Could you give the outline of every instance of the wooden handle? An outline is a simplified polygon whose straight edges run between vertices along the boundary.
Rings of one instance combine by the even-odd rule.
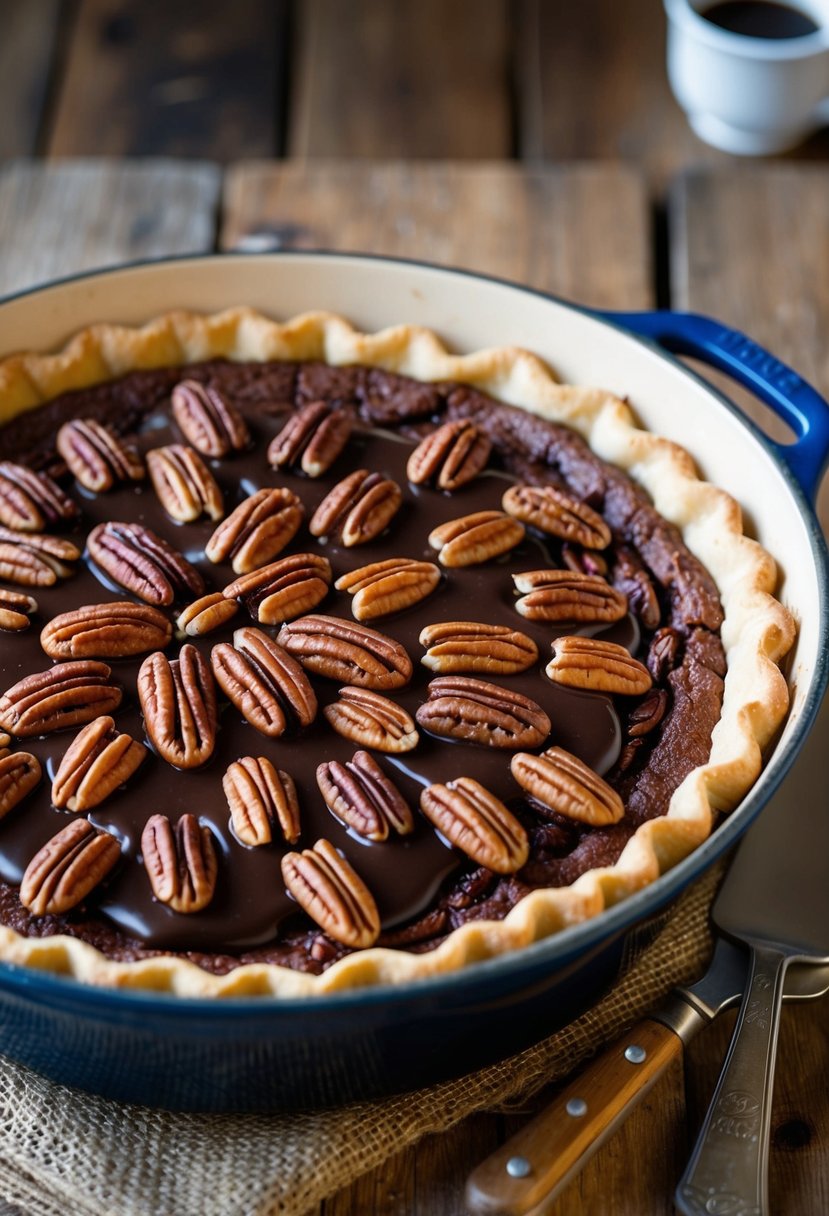
[[[478,1216],[526,1216],[539,1210],[539,1205],[551,1200],[622,1121],[674,1059],[682,1054],[682,1039],[664,1024],[646,1018],[613,1044],[564,1089],[549,1106],[474,1170],[467,1182],[465,1196],[468,1210]]]

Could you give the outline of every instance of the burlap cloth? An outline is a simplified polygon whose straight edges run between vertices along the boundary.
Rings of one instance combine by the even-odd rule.
[[[117,1104],[54,1084],[13,1063],[0,1060],[0,1196],[33,1216],[303,1216],[327,1196],[428,1133],[441,1133],[473,1112],[501,1107],[527,1097],[551,1080],[560,1079],[662,998],[675,983],[689,981],[701,972],[712,947],[707,914],[722,867],[716,867],[683,896],[652,934],[635,942],[620,979],[604,999],[571,1025],[519,1055],[467,1077],[408,1095],[329,1112],[268,1116],[231,1116],[175,1114]]]

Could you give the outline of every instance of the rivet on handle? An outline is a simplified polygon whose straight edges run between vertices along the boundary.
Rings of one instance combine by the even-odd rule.
[[[629,1062],[633,1064],[640,1064],[644,1062],[647,1056],[646,1050],[639,1045],[633,1044],[624,1049],[624,1058]]]
[[[572,1098],[567,1103],[565,1108],[567,1113],[572,1117],[577,1118],[583,1117],[587,1112],[588,1107],[586,1101],[580,1098]]]
[[[506,1171],[512,1178],[522,1178],[526,1177],[533,1171],[530,1163],[524,1156],[513,1156],[506,1162]]]

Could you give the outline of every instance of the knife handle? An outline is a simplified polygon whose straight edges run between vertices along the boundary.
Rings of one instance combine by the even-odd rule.
[[[468,1210],[478,1216],[521,1216],[540,1211],[539,1206],[552,1200],[584,1163],[616,1129],[674,1059],[682,1055],[683,1041],[677,1033],[662,1023],[646,1017],[598,1057],[539,1114],[471,1173],[466,1184],[465,1199]]]

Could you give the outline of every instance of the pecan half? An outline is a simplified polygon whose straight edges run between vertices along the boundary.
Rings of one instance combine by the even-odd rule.
[[[427,650],[421,660],[423,665],[439,673],[479,672],[489,674],[514,674],[528,669],[538,658],[538,649],[534,641],[525,634],[505,626],[465,621],[449,621],[431,625],[422,630],[418,640]]]
[[[270,465],[275,468],[282,468],[299,464],[305,474],[313,478],[319,477],[329,469],[344,449],[350,436],[353,425],[351,415],[341,410],[333,410],[323,401],[314,401],[304,406],[291,415],[285,425],[269,445],[267,456]]]
[[[551,727],[550,719],[541,706],[529,698],[489,682],[462,676],[445,676],[431,681],[428,687],[428,699],[416,712],[417,722],[433,735],[500,748],[537,747],[548,737]]]
[[[485,433],[469,420],[463,419],[447,422],[425,437],[412,452],[407,463],[407,475],[410,482],[418,485],[434,480],[439,488],[446,491],[452,491],[474,479],[486,466],[492,447],[491,441]]]
[[[321,839],[311,849],[284,855],[281,864],[283,879],[289,892],[308,915],[332,938],[354,948],[368,948],[377,940],[380,929],[379,913],[373,896],[345,858],[341,856],[329,841]]]
[[[365,688],[388,690],[404,686],[412,676],[412,662],[400,643],[373,629],[338,618],[321,615],[311,615],[302,617],[282,627],[276,641],[299,660],[306,669],[325,677]]]
[[[52,784],[51,800],[55,806],[73,811],[86,811],[100,804],[120,786],[124,785],[137,770],[147,755],[146,747],[127,734],[118,731],[111,716],[101,715],[81,730],[63,756]]]
[[[123,443],[110,429],[90,418],[73,420],[66,423],[59,430],[56,439],[56,447],[71,472],[79,483],[92,492],[101,493],[122,482],[142,480],[145,475],[144,464],[136,449]]]
[[[157,606],[166,606],[177,600],[201,595],[204,590],[204,582],[199,572],[165,540],[149,529],[139,524],[109,521],[96,526],[90,533],[87,540],[88,551],[94,562],[117,584],[147,603]]]
[[[306,675],[297,661],[262,630],[246,627],[235,630],[232,644],[222,643],[214,647],[211,653],[211,664],[217,680],[224,693],[249,723],[268,737],[280,737],[291,723],[305,728],[314,720],[317,710],[317,700]]]
[[[30,616],[38,610],[37,601],[29,595],[0,587],[0,630],[11,632],[21,632],[31,625]]]
[[[21,903],[36,916],[60,915],[77,906],[110,872],[120,858],[121,850],[119,842],[113,835],[95,828],[83,817],[71,821],[45,844],[31,860],[24,873],[19,892]]]
[[[85,724],[100,715],[109,713],[118,707],[122,698],[122,690],[110,682],[111,669],[106,664],[89,659],[57,664],[45,671],[26,676],[6,691],[0,699],[0,727],[19,738],[48,734],[54,731]]]
[[[608,572],[608,563],[604,556],[598,551],[587,549],[579,545],[563,542],[561,546],[561,556],[565,567],[577,573],[606,576]]]
[[[189,642],[181,648],[178,659],[171,661],[158,651],[144,660],[138,674],[137,687],[147,733],[159,754],[173,766],[183,769],[197,767],[209,759],[215,747],[217,726],[217,709],[215,685],[209,665],[197,649]]]
[[[568,818],[597,827],[605,826],[618,822],[624,814],[624,806],[617,792],[578,758],[561,748],[553,747],[539,755],[519,753],[511,758],[511,771],[516,780],[525,792],[542,805]]]
[[[223,778],[223,787],[230,811],[233,831],[241,842],[254,847],[269,844],[273,841],[275,827],[286,842],[295,844],[300,834],[300,811],[296,787],[292,777],[285,771],[276,769],[270,760],[265,757],[256,758],[248,756],[231,763]]]
[[[627,596],[630,611],[639,619],[646,630],[653,631],[657,629],[661,620],[661,609],[653,582],[644,565],[638,558],[632,549],[624,545],[617,545],[615,549],[611,577],[614,587],[621,593]]]
[[[428,537],[428,542],[432,548],[439,550],[439,562],[446,567],[462,567],[482,563],[504,554],[520,544],[525,535],[525,528],[521,523],[501,511],[489,510],[478,512],[446,522],[433,530]]]
[[[515,604],[517,611],[528,620],[543,621],[614,622],[627,615],[627,597],[613,588],[601,577],[578,573],[570,570],[542,569],[512,575],[516,590],[523,593]]]
[[[0,523],[23,532],[41,532],[46,526],[74,521],[79,513],[78,507],[46,473],[36,473],[22,465],[3,460],[0,464]]]
[[[215,891],[218,869],[217,856],[210,829],[199,824],[195,815],[184,813],[173,828],[167,816],[160,814],[152,815],[146,823],[141,836],[141,852],[152,890],[156,899],[182,914],[199,912],[209,904]]]
[[[148,471],[157,496],[164,510],[177,522],[193,522],[205,514],[215,521],[221,519],[224,512],[222,493],[217,483],[197,452],[184,445],[173,444],[148,451],[146,458]]]
[[[545,669],[548,677],[556,683],[584,690],[631,696],[648,692],[653,682],[646,667],[631,656],[624,647],[611,642],[573,635],[557,638],[551,643],[554,656]]]
[[[234,571],[239,575],[251,572],[276,557],[294,537],[304,517],[304,508],[299,498],[290,490],[283,488],[264,488],[245,499],[216,529],[205,547],[205,554],[214,564],[230,559]]]
[[[602,516],[585,503],[550,485],[538,486],[520,484],[511,487],[503,494],[502,508],[513,517],[548,534],[564,540],[577,543],[591,549],[604,549],[611,543],[611,531]]]
[[[250,442],[250,433],[244,419],[238,410],[218,388],[192,380],[185,380],[174,386],[171,397],[172,410],[176,423],[187,441],[200,452],[208,457],[222,458],[232,451],[242,451]]]
[[[254,620],[267,624],[280,624],[310,611],[320,603],[328,593],[332,577],[331,566],[327,559],[314,553],[301,553],[284,558],[243,576],[227,586],[222,593],[229,598],[238,598],[243,602]]]
[[[171,641],[172,629],[170,621],[157,609],[146,604],[135,604],[129,601],[115,601],[108,603],[89,605],[60,614],[51,620],[41,632],[40,639],[43,650],[52,658],[61,659],[97,657],[102,658],[121,658],[144,653],[165,647]]]
[[[647,655],[646,664],[655,682],[664,683],[680,661],[681,636],[677,630],[668,625],[659,629],[653,637]]]
[[[0,526],[0,578],[21,586],[53,586],[59,578],[64,579],[75,573],[74,564],[81,556],[80,550],[71,542],[51,536],[17,532]]]
[[[33,754],[23,751],[5,754],[0,757],[0,820],[4,817],[30,793],[41,780],[42,772],[40,762]]]
[[[418,743],[419,737],[414,720],[402,707],[385,697],[368,689],[347,686],[339,689],[339,700],[325,707],[323,713],[334,730],[343,737],[363,747],[370,747],[386,753],[402,753],[412,750]]]
[[[188,636],[203,636],[226,624],[238,612],[238,605],[233,599],[228,599],[220,592],[214,592],[201,597],[182,610],[177,619],[177,627]]]
[[[500,800],[472,778],[462,777],[444,784],[435,784],[423,790],[420,799],[421,810],[428,820],[455,846],[480,865],[501,874],[515,873],[526,863],[529,852],[529,841],[524,827]]]
[[[317,508],[309,524],[309,531],[316,537],[336,537],[344,547],[352,547],[374,540],[385,530],[402,504],[402,492],[397,483],[381,474],[359,469],[347,476],[330,491]]]
[[[376,842],[386,841],[392,829],[400,835],[407,835],[414,830],[414,817],[404,797],[371,756],[366,751],[357,751],[345,765],[335,761],[319,764],[316,773],[318,786],[325,802],[332,814],[344,824],[366,839]]]
[[[424,599],[436,589],[441,579],[439,568],[433,563],[406,558],[391,558],[383,561],[374,562],[346,574],[336,581],[335,588],[352,594],[352,611],[355,618],[360,621],[375,619],[408,608]]]
[[[639,704],[635,705],[628,714],[627,731],[628,738],[641,738],[655,730],[662,721],[668,705],[668,692],[664,689],[652,689]]]

